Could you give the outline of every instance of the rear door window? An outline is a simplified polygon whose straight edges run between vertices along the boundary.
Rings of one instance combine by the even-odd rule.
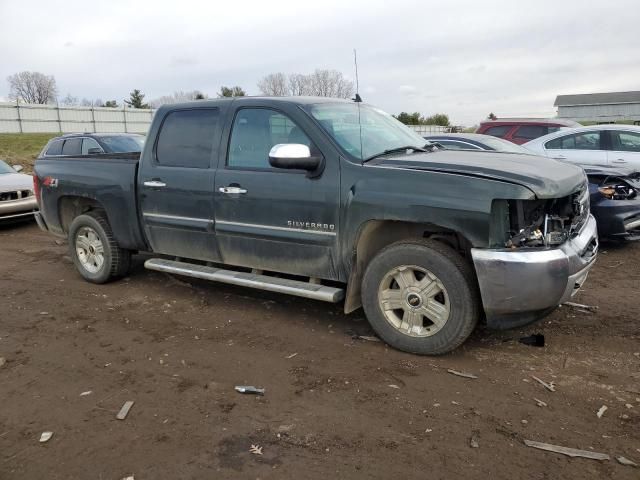
[[[545,149],[556,150],[601,150],[600,132],[586,132],[582,133],[563,136],[550,141],[545,144]]]
[[[79,138],[66,139],[62,148],[62,155],[81,155],[81,145],[83,139]]]
[[[63,142],[62,140],[53,141],[45,153],[46,156],[62,155],[62,150]]]
[[[487,135],[489,135],[501,138],[505,137],[508,132],[512,129],[512,126],[508,125],[503,125],[505,126],[494,126],[489,128],[485,131],[483,133]]]
[[[216,130],[219,114],[219,109],[208,109],[180,110],[170,112],[164,119],[156,146],[156,160],[158,164],[163,166],[205,169],[209,168],[216,137]]]
[[[532,140],[547,134],[549,133],[549,127],[542,125],[525,125],[518,127],[513,136],[515,138],[524,139],[528,140]]]

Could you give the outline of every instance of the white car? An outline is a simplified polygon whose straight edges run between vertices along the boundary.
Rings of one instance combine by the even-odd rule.
[[[640,126],[616,124],[604,124],[567,129],[552,133],[533,140],[522,145],[536,154],[552,158],[564,160],[584,165],[625,166],[640,170]]]
[[[38,209],[36,198],[33,189],[33,177],[19,172],[23,168],[20,166],[11,167],[0,159],[0,221],[32,216]]]

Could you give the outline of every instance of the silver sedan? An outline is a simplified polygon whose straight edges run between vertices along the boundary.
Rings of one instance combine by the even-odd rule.
[[[37,201],[34,193],[33,180],[30,175],[19,173],[23,168],[20,166],[9,167],[4,161],[0,160],[0,221],[11,219],[17,219],[25,217],[32,216],[38,208]]]

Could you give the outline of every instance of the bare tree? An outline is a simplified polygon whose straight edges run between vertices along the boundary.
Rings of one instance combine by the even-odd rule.
[[[68,93],[64,98],[59,101],[60,105],[67,106],[73,106],[78,105],[79,101],[78,97],[76,97]]]
[[[157,108],[162,105],[167,104],[177,103],[190,101],[204,99],[208,98],[208,96],[198,90],[191,91],[176,91],[172,94],[159,97],[150,101],[150,105],[154,108]]]
[[[278,96],[291,95],[296,96],[309,95],[327,97],[348,98],[352,96],[354,92],[354,86],[353,82],[344,77],[343,73],[333,70],[327,70],[317,69],[312,73],[307,75],[298,73],[291,74],[287,77],[282,73],[278,73],[270,74],[262,78],[258,84],[258,88],[266,95]]]
[[[229,97],[233,97],[246,96],[246,93],[242,87],[238,86],[231,87],[221,86],[220,90],[217,94],[219,98]]]
[[[39,104],[45,104],[55,102],[57,95],[57,89],[56,82],[54,77],[45,75],[39,72],[35,72],[23,71],[7,77],[10,89],[9,94],[9,98],[16,100],[21,100],[26,103]]]
[[[289,75],[288,80],[288,86],[289,94],[295,96],[299,96],[310,95],[310,77],[307,75],[297,73]]]
[[[287,76],[282,72],[270,74],[262,78],[257,85],[262,94],[270,96],[284,96],[288,95]]]
[[[335,70],[330,70],[316,69],[309,77],[310,93],[315,96],[342,98],[349,98],[354,92],[354,86],[353,82],[345,78],[342,73]]]

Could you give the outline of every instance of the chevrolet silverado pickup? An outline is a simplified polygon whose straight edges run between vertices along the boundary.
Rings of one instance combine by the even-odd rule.
[[[132,253],[152,252],[145,265],[148,269],[344,304],[347,313],[362,307],[375,332],[392,347],[419,354],[443,354],[462,344],[480,320],[495,328],[517,327],[544,317],[578,291],[596,258],[598,246],[596,224],[590,213],[587,179],[581,168],[550,159],[510,153],[447,151],[429,143],[388,114],[360,102],[317,98],[273,98],[245,97],[162,106],[157,110],[141,154],[98,154],[37,159],[33,183],[40,208],[37,218],[40,228],[68,238],[71,256],[80,274],[89,282],[102,283],[127,274]]]

